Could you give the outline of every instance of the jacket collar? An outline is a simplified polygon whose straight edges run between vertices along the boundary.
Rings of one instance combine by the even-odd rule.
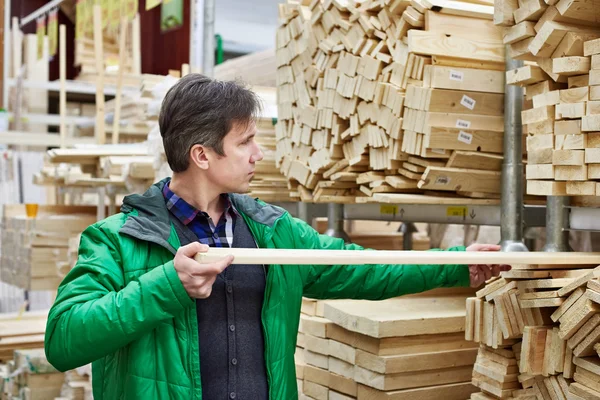
[[[176,254],[176,234],[172,228],[163,193],[163,187],[171,178],[166,178],[154,184],[142,195],[134,194],[125,197],[121,209],[123,213],[128,214],[128,218],[119,232],[141,240],[151,242],[159,245]],[[230,199],[237,211],[245,218],[247,223],[251,220],[272,229],[276,221],[287,212],[282,208],[257,201],[247,195],[235,194],[230,194]]]

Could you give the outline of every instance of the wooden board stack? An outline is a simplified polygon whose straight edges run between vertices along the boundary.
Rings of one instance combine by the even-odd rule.
[[[471,399],[523,399],[536,398],[542,400],[600,399],[600,358],[594,348],[600,340],[600,267],[586,266],[535,266],[521,265],[508,272],[502,273],[502,277],[490,280],[484,288],[477,292],[476,297],[467,299],[467,317],[465,338],[481,345],[473,373],[473,383],[483,391],[473,395]]]
[[[24,206],[16,207],[10,211],[11,206],[5,206],[5,211],[2,223],[2,252],[0,266],[0,277],[3,282],[28,290],[56,290],[60,282],[58,267],[67,260],[67,251],[70,238],[77,235],[90,225],[96,222],[95,209],[86,207],[70,206],[39,206],[37,217],[28,217]]]
[[[215,66],[214,71],[214,78],[227,81],[240,79],[245,83],[253,86],[272,87],[276,87],[276,70],[275,53],[274,49],[268,49],[263,51],[252,53],[229,60]]]
[[[600,144],[598,132],[600,128],[600,79],[600,28],[597,23],[600,13],[600,1],[575,2],[566,0],[548,1],[527,0],[520,3],[502,0],[496,0],[495,23],[506,27],[504,39],[513,58],[527,61],[525,66],[506,73],[508,83],[525,87],[525,105],[522,114],[522,121],[528,132],[527,143],[528,163],[526,167],[527,193],[534,195],[573,195],[592,196],[597,195],[597,181],[600,177]]]
[[[36,348],[27,350],[15,350],[14,354],[4,367],[0,363],[0,400],[22,400],[26,399],[49,400],[92,400],[91,371],[91,366],[86,366],[82,368],[61,373],[48,363],[43,348]]]
[[[425,296],[403,297],[375,303],[371,302],[346,300],[319,302],[305,299],[302,304],[301,326],[297,344],[297,374],[299,387],[306,398],[322,400],[335,399],[393,399],[404,400],[415,399],[432,400],[440,398],[461,400],[466,398],[477,389],[471,385],[470,379],[477,352],[477,345],[465,340],[463,332],[464,326],[464,295],[442,295],[438,297]]]
[[[382,221],[346,221],[344,230],[350,238],[350,241],[363,247],[378,250],[404,250],[403,234],[398,231],[398,226]],[[412,234],[412,250],[421,251],[431,249],[431,239],[424,233],[419,231]],[[313,225],[318,232],[322,234],[326,233],[328,221],[325,217],[315,218]]]
[[[45,330],[47,321],[47,311],[33,311],[35,312],[13,313],[4,313],[0,315],[0,363],[6,363],[13,359],[13,354],[15,350],[22,349],[30,349],[43,347]]]
[[[277,155],[282,171],[294,184],[304,201],[351,203],[377,193],[414,192],[420,190],[450,191],[469,196],[491,197],[499,194],[503,128],[504,48],[501,29],[492,24],[493,7],[449,1],[412,0],[347,2],[314,0],[280,5],[280,26],[277,33],[278,98]]]
[[[9,400],[14,399],[53,399],[60,396],[65,377],[65,374],[60,372],[50,365],[45,356],[43,347],[38,349],[18,350],[14,350],[14,358],[8,363],[7,376],[2,379],[4,386],[2,390],[4,398]]]

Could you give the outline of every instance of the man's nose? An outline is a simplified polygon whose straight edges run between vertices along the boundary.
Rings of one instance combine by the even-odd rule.
[[[255,162],[261,161],[264,157],[264,155],[262,151],[259,146],[257,153],[254,154],[252,158],[252,161]]]

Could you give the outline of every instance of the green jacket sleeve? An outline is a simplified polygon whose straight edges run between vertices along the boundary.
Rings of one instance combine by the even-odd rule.
[[[88,227],[82,234],[76,266],[65,278],[59,287],[57,298],[49,312],[45,338],[45,352],[50,363],[61,372],[87,364],[115,351],[146,333],[161,321],[172,318],[177,313],[194,303],[183,288],[172,262],[156,267],[125,286],[117,234],[102,229],[102,223]]]
[[[338,299],[342,298],[353,299],[379,300],[413,293],[417,293],[440,287],[452,287],[469,286],[470,282],[469,271],[467,265],[363,265],[309,266],[304,270],[304,296],[320,299]],[[296,248],[311,249],[350,250],[365,250],[360,246],[353,244],[345,244],[343,240],[319,234],[311,227],[303,221],[290,217],[290,222],[295,238]],[[454,247],[448,251],[464,251],[464,247]]]

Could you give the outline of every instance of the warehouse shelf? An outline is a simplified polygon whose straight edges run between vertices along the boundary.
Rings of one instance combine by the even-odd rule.
[[[65,89],[67,93],[73,93],[95,95],[96,93],[96,83],[73,80],[65,80]],[[60,83],[58,80],[54,81],[37,81],[23,80],[22,87],[26,89],[36,89],[60,92]],[[116,96],[116,85],[104,84],[104,94],[110,96]],[[123,94],[132,94],[139,93],[139,87],[129,86],[123,85]],[[17,79],[8,79],[6,84],[10,87],[16,87],[17,83]]]

